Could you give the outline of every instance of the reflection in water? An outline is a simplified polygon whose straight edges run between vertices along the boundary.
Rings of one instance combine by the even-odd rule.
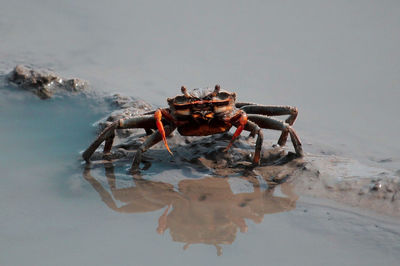
[[[185,243],[184,249],[188,248],[190,244],[199,243],[214,245],[219,256],[223,253],[220,244],[231,244],[235,239],[238,228],[243,233],[248,231],[245,219],[250,219],[256,223],[261,223],[264,215],[292,210],[298,197],[292,191],[291,185],[286,183],[281,185],[281,192],[288,197],[273,196],[274,189],[261,190],[258,183],[253,184],[253,192],[233,193],[227,178],[207,177],[200,179],[185,179],[179,182],[178,191],[174,190],[174,186],[167,183],[134,178],[135,185],[127,188],[117,188],[113,164],[105,164],[105,169],[109,190],[105,189],[102,184],[91,175],[89,166],[85,168],[83,176],[99,194],[103,202],[110,208],[117,212],[130,213],[150,212],[165,208],[163,213],[158,220],[157,233],[162,234],[168,229],[174,241]],[[122,206],[118,207],[114,200],[123,202]]]

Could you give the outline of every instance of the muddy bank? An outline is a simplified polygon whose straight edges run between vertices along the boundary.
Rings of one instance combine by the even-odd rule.
[[[279,184],[286,183],[294,185],[294,192],[300,195],[305,195],[330,199],[353,206],[368,209],[391,216],[400,216],[400,179],[399,174],[386,170],[364,165],[355,160],[332,155],[316,155],[308,153],[301,159],[295,158],[291,152],[293,148],[289,142],[285,148],[273,147],[277,140],[271,139],[265,139],[262,151],[261,165],[255,168],[250,164],[255,145],[255,138],[243,136],[237,139],[229,152],[223,151],[232,136],[228,133],[204,137],[183,137],[176,132],[167,139],[174,155],[170,156],[162,143],[156,145],[144,154],[141,166],[141,175],[145,176],[148,170],[153,171],[153,177],[163,177],[163,167],[156,167],[160,165],[167,165],[171,168],[180,169],[190,168],[194,176],[207,175],[221,177],[230,177],[239,176],[247,180],[257,187],[262,179],[271,189]],[[14,70],[7,76],[7,80],[18,88],[30,91],[42,99],[47,99],[56,95],[92,95],[93,92],[87,82],[76,79],[65,79],[53,73],[24,66],[16,66]],[[125,129],[117,131],[113,148],[109,154],[105,155],[101,154],[102,145],[92,157],[92,168],[98,164],[109,163],[129,165],[136,150],[147,136],[143,129]],[[123,118],[128,118],[153,110],[155,106],[135,98],[116,94],[112,96],[101,96],[107,106],[111,110],[108,116],[95,123],[98,132],[113,122]],[[184,172],[177,177],[182,180],[192,177]]]
[[[274,188],[277,184],[288,183],[293,185],[293,190],[296,194],[331,199],[355,207],[368,209],[386,215],[400,217],[400,177],[391,171],[361,164],[357,160],[331,155],[316,155],[308,153],[304,158],[296,158],[292,152],[293,148],[289,142],[286,147],[282,148],[275,145],[276,140],[266,139],[263,143],[261,166],[253,167],[251,163],[255,145],[255,138],[242,136],[236,141],[229,152],[223,151],[232,136],[228,133],[204,137],[184,137],[175,132],[168,140],[174,156],[170,156],[162,143],[156,145],[144,154],[141,166],[142,168],[141,174],[146,176],[146,171],[154,165],[169,165],[169,167],[178,169],[188,167],[193,168],[200,173],[206,173],[211,176],[224,177],[239,176],[247,180],[257,187],[260,179],[264,180],[269,188]],[[101,164],[109,162],[130,164],[137,149],[146,137],[145,131],[141,129],[117,130],[117,136],[110,154],[102,154],[103,145],[92,157],[92,163]],[[152,106],[140,100],[114,95],[114,106],[118,108],[108,116],[96,123],[100,131],[112,122],[122,118],[131,117],[151,110]],[[161,168],[157,167],[159,176],[163,176]],[[184,174],[181,178],[185,178]]]
[[[365,208],[382,214],[400,217],[400,178],[387,171],[363,165],[352,159],[333,156],[317,156],[309,154],[300,159],[295,159],[292,153],[278,147],[272,147],[272,143],[266,143],[263,147],[261,165],[256,167],[251,166],[251,158],[255,144],[253,139],[240,138],[228,153],[223,151],[231,138],[230,134],[200,138],[189,138],[176,135],[168,139],[174,157],[170,156],[162,144],[158,144],[150,150],[145,153],[142,163],[141,175],[146,175],[146,170],[159,171],[155,175],[163,176],[162,169],[156,166],[156,170],[150,168],[154,165],[167,165],[172,169],[186,168],[212,176],[223,177],[240,177],[250,182],[257,188],[260,179],[264,180],[269,188],[273,189],[277,185],[284,183],[293,184],[293,190],[296,194],[329,199],[355,207]],[[104,156],[101,151],[97,151],[92,158],[92,163],[102,165],[107,162],[120,163],[127,165],[131,163],[136,150],[145,138],[145,134],[131,134],[125,138],[120,138],[110,153]],[[354,175],[354,169],[361,172]],[[178,174],[182,179],[186,178]]]

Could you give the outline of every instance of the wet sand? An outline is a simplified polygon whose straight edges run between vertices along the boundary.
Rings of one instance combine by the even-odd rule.
[[[400,151],[396,110],[399,97],[399,51],[400,6],[396,3],[334,2],[266,2],[254,3],[201,1],[197,3],[177,2],[173,5],[162,2],[118,1],[110,5],[105,1],[70,3],[56,0],[50,3],[23,0],[0,3],[0,73],[2,77],[18,64],[53,70],[62,76],[87,80],[101,98],[60,96],[44,102],[29,92],[16,90],[0,79],[0,265],[104,265],[115,264],[154,265],[241,265],[245,264],[302,265],[397,265],[400,257],[399,195],[396,188],[400,167]],[[287,104],[297,106],[300,111],[295,127],[303,142],[306,155],[304,161],[292,160],[281,166],[266,165],[243,175],[253,143],[242,138],[227,156],[217,151],[229,136],[192,140],[192,147],[176,135],[170,142],[178,156],[172,160],[161,144],[145,154],[151,165],[140,177],[127,174],[132,153],[128,151],[110,165],[94,160],[90,168],[86,168],[79,155],[98,133],[96,122],[109,115],[111,110],[102,96],[115,93],[142,98],[156,106],[165,106],[165,99],[178,93],[182,83],[190,88],[212,86],[217,83],[236,91],[240,100],[269,104]],[[293,150],[290,144],[283,151],[271,148],[280,134],[268,131],[265,135],[264,154],[277,154],[273,161]],[[201,149],[213,141],[217,152],[206,157],[201,151],[197,160],[183,161],[189,149]],[[237,171],[214,164],[223,160],[244,166]]]

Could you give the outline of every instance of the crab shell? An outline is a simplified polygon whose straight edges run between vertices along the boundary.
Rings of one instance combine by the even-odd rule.
[[[195,120],[201,123],[201,121],[209,121],[215,117],[221,117],[230,114],[235,108],[236,93],[232,93],[224,90],[220,90],[219,85],[216,85],[214,90],[209,88],[201,89],[194,89],[188,93],[185,87],[181,88],[183,95],[179,95],[173,98],[169,98],[167,99],[172,115],[179,120],[186,120],[191,117]]]

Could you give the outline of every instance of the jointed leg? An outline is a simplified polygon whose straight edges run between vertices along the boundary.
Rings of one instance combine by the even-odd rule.
[[[170,154],[172,155],[172,153],[170,149],[169,148],[168,143],[167,145],[166,135],[163,124],[162,123],[163,111],[165,111],[166,110],[162,110],[158,109],[154,114],[155,119],[156,121],[156,125],[158,130],[161,134],[162,138],[163,141],[165,146]]]
[[[160,132],[161,131],[156,131],[148,137],[138,149],[134,157],[133,163],[130,171],[133,172],[137,170],[141,161],[142,155],[145,151],[146,151],[151,147],[161,141],[164,137]],[[168,125],[163,128],[164,130],[165,137],[166,137],[170,135],[175,129],[176,127]]]
[[[106,154],[110,153],[114,139],[115,135],[115,132],[113,132],[105,141],[105,145],[103,151],[104,154]]]
[[[155,128],[155,119],[153,115],[145,115],[141,116],[123,120],[123,119],[114,122],[103,130],[102,132],[96,139],[84,152],[82,156],[84,160],[89,161],[90,158],[95,151],[100,145],[104,141],[106,141],[104,151],[106,153],[110,152],[114,137],[115,137],[115,129],[132,128]]]
[[[243,106],[252,105],[259,105],[255,103],[243,102],[236,102],[235,105],[236,108],[242,108]]]
[[[245,105],[240,108],[240,109],[244,111],[248,114],[258,114],[270,116],[274,116],[289,115],[289,117],[284,121],[287,123],[292,126],[294,122],[297,117],[298,113],[298,109],[296,107],[288,106],[267,106],[251,104],[252,105]]]
[[[260,128],[257,124],[250,121],[247,121],[247,123],[244,129],[248,131],[252,132],[252,134],[256,134],[258,135],[257,137],[255,151],[253,162],[256,165],[258,165],[260,161],[261,150],[263,141],[263,134]]]
[[[229,150],[232,145],[234,141],[241,133],[247,123],[247,115],[246,113],[242,111],[238,111],[230,120],[229,122],[236,126],[237,128],[229,144],[226,148],[225,151]]]
[[[286,139],[282,139],[283,133],[290,134],[291,140],[293,144],[297,156],[303,156],[303,152],[301,143],[299,138],[296,133],[293,129],[289,124],[279,120],[263,116],[264,115],[257,115],[251,114],[247,116],[249,120],[255,123],[260,127],[262,128],[278,130],[282,131],[282,133],[280,139],[278,140],[278,144],[282,146],[286,143]]]
[[[296,107],[288,106],[267,106],[251,104],[247,104],[249,105],[242,105],[240,109],[244,111],[248,114],[257,114],[270,116],[274,116],[289,115],[289,116],[285,121],[288,125],[293,125],[296,119],[298,114],[298,110]],[[286,142],[288,136],[288,132],[283,131],[280,137],[280,142],[281,142],[283,146]]]
[[[109,147],[113,140],[115,134],[114,131],[118,126],[118,120],[107,127],[106,127],[90,146],[83,152],[82,156],[85,161],[89,162],[90,158],[95,151],[101,143],[107,139],[107,144],[106,146]],[[105,148],[104,150],[106,151],[106,147]]]

